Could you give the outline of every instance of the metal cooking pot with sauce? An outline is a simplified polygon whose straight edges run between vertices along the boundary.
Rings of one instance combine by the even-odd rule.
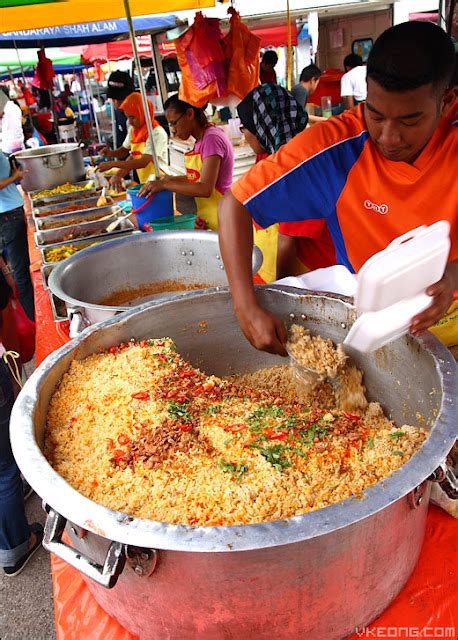
[[[168,297],[193,290],[227,286],[227,279],[220,253],[217,233],[209,231],[189,231],[182,230],[140,234],[99,244],[79,252],[58,265],[53,271],[49,279],[49,287],[54,295],[65,302],[71,322],[70,336],[75,337],[84,327],[107,319],[120,312],[148,301]],[[252,264],[253,274],[258,271],[262,263],[262,253],[254,246]]]
[[[417,453],[390,477],[364,491],[364,495],[289,519],[248,525],[209,527],[170,524],[134,518],[96,504],[69,486],[49,465],[42,453],[48,402],[71,362],[123,341],[168,335],[175,340],[179,353],[205,372],[220,375],[257,370],[286,362],[281,358],[254,350],[240,332],[228,290],[197,292],[135,308],[89,329],[50,356],[27,381],[12,411],[11,434],[14,455],[26,479],[50,507],[45,536],[45,547],[81,570],[95,599],[116,620],[137,637],[150,640],[250,638],[258,640],[282,639],[339,640],[372,621],[400,591],[416,564],[423,542],[430,487],[428,480],[442,462],[454,442],[457,419],[457,387],[456,366],[448,351],[428,332],[417,338],[405,336],[375,353],[355,356],[354,363],[364,371],[369,398],[378,400],[396,424],[418,424],[418,415],[423,417],[421,425],[431,433]],[[356,317],[349,299],[333,295],[298,292],[292,288],[264,287],[256,292],[261,303],[288,323],[297,322],[339,343]],[[65,527],[73,548],[60,541]],[[206,332],[199,331],[202,319],[206,321]]]

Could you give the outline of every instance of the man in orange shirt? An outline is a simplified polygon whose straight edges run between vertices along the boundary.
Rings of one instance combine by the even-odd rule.
[[[337,262],[356,273],[368,258],[385,247],[396,237],[421,225],[445,219],[450,223],[452,246],[448,265],[443,278],[427,291],[433,297],[431,307],[412,320],[411,332],[415,333],[428,328],[441,319],[449,308],[458,287],[458,193],[456,181],[458,152],[458,111],[455,94],[450,84],[454,68],[454,47],[448,35],[433,23],[409,22],[388,29],[376,40],[368,61],[368,94],[366,103],[314,128],[305,130],[274,154],[254,167],[233,186],[220,204],[219,219],[220,243],[237,315],[244,334],[256,348],[285,355],[286,332],[280,320],[259,306],[256,300],[251,278],[252,217],[263,228],[277,222],[285,224],[314,219],[325,219],[335,246]]]

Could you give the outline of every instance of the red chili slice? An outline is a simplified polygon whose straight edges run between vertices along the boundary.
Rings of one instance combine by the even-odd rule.
[[[342,415],[348,419],[349,419],[353,421],[358,421],[362,418],[360,416],[346,412],[343,412]]]
[[[188,370],[182,371],[179,375],[180,378],[193,377],[191,376],[195,375],[196,371],[192,369],[193,370]]]
[[[158,353],[160,354],[155,354],[157,358],[163,362],[166,362],[167,360],[166,356],[163,354]]]
[[[129,437],[125,434],[120,434],[118,438],[118,443],[121,445],[125,445],[129,443],[130,441]]]
[[[245,424],[233,424],[231,425],[227,425],[224,427],[224,431],[232,433],[238,433],[245,430],[247,428]]]
[[[112,354],[115,354],[117,352],[118,348],[117,346],[112,346],[109,348],[109,352]]]
[[[281,431],[277,430],[266,429],[262,432],[268,439],[273,440],[283,440],[287,438],[288,434],[288,432]]]
[[[157,341],[156,344],[156,346],[162,347],[165,346],[165,342],[163,341]]]
[[[193,424],[189,423],[184,423],[178,425],[181,431],[184,432],[188,432],[192,430],[193,428]]]
[[[114,458],[116,462],[118,462],[124,458],[126,454],[123,450],[118,449],[113,452],[113,458]]]
[[[140,391],[140,392],[133,393],[131,397],[135,399],[142,400],[149,400],[150,398],[149,393],[145,391]]]
[[[201,394],[204,390],[203,386],[199,385],[200,386],[196,386],[193,391],[192,390],[193,395],[197,395]]]

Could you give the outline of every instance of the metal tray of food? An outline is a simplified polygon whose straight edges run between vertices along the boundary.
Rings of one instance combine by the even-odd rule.
[[[84,249],[113,239],[112,234],[106,234],[105,236],[97,239],[83,239],[60,243],[47,247],[40,248],[40,252],[42,257],[42,265],[41,269],[43,285],[44,289],[48,289],[48,281],[51,271],[66,258],[51,262],[47,260],[47,252],[62,248],[72,247],[77,248],[76,252]],[[121,237],[140,233],[142,232],[131,229],[123,231],[121,230],[115,237]]]
[[[39,218],[43,218],[48,216],[59,215],[65,213],[76,213],[77,211],[86,210],[86,208],[95,208],[99,198],[98,194],[82,199],[65,201],[42,207],[32,208],[32,215],[34,219]],[[60,212],[61,209],[67,206],[74,206],[79,207],[81,204],[81,207],[67,212]]]
[[[28,194],[31,199],[34,208],[41,207],[48,204],[55,204],[63,201],[81,199],[82,194],[92,195],[96,194],[97,190],[96,184],[94,180],[84,180],[84,181],[73,183],[71,187],[80,187],[77,191],[63,192],[55,195],[39,197],[39,194],[46,190],[33,191]],[[60,185],[60,187],[64,187],[66,185]]]
[[[110,223],[109,219],[101,221],[94,221],[82,224],[54,229],[37,231],[34,235],[35,242],[38,248],[45,247],[49,247],[79,239],[83,239],[88,240],[94,238],[112,238],[117,237],[122,233],[126,231],[132,231],[136,229],[135,225],[128,219],[122,220],[117,228],[112,232],[108,234],[105,229]],[[114,220],[118,216],[113,216]]]
[[[89,222],[97,220],[106,216],[109,221],[108,216],[114,219],[125,213],[119,205],[108,205],[101,207],[95,207],[88,209],[50,216],[43,218],[36,218],[35,221],[36,230],[38,231],[55,229],[63,227],[82,225],[88,224]]]

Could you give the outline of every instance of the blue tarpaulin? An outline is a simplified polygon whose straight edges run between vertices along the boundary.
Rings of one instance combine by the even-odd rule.
[[[57,47],[92,44],[108,42],[128,36],[127,20],[123,18],[96,22],[85,22],[77,24],[20,31],[0,33],[0,48],[23,47],[46,47],[50,46]],[[177,18],[173,15],[133,17],[134,28],[137,34],[144,32],[153,33],[172,28],[176,26]]]

